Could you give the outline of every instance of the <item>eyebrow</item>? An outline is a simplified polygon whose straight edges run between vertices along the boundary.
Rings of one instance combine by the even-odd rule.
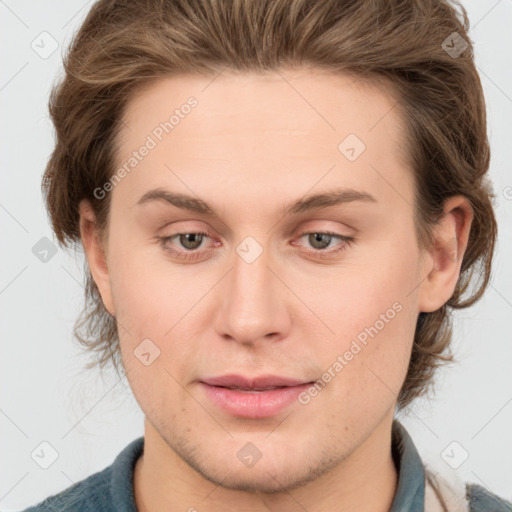
[[[287,204],[282,211],[287,215],[299,214],[304,212],[357,201],[378,203],[376,198],[367,192],[359,191],[349,188],[343,188],[330,191],[305,197]],[[153,201],[165,202],[178,208],[211,217],[219,217],[214,208],[203,200],[187,195],[179,193],[175,193],[161,188],[157,188],[149,191],[142,196],[135,205],[138,206],[146,204]]]

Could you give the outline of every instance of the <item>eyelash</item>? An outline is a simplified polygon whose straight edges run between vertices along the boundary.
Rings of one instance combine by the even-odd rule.
[[[310,256],[321,259],[330,258],[351,246],[352,242],[354,241],[354,237],[346,236],[330,231],[303,231],[298,237],[299,239],[308,234],[316,234],[327,235],[344,242],[336,249],[327,251],[322,250],[304,251]],[[197,250],[185,252],[177,251],[166,246],[166,243],[170,240],[178,236],[188,234],[201,235],[210,238],[209,234],[203,231],[196,232],[191,232],[177,233],[167,237],[159,237],[158,239],[161,246],[164,250],[172,255],[172,256],[182,260],[193,261],[203,256],[200,251]],[[212,250],[211,248],[205,251],[209,252]]]

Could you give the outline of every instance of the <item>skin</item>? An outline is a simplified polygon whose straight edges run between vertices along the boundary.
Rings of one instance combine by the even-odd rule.
[[[305,68],[262,74],[224,72],[212,82],[212,77],[185,75],[161,79],[132,98],[125,113],[118,160],[120,166],[159,124],[192,95],[199,103],[112,191],[108,230],[102,239],[89,203],[80,203],[82,240],[94,280],[107,310],[117,318],[123,363],[130,386],[145,416],[145,447],[133,476],[137,510],[260,511],[388,511],[396,491],[397,474],[391,455],[391,428],[399,390],[405,380],[418,313],[438,310],[450,297],[456,284],[472,218],[471,208],[463,197],[449,198],[435,233],[437,244],[429,252],[418,249],[413,216],[414,177],[403,150],[404,124],[386,91],[350,77]],[[317,381],[360,334],[398,301],[402,308],[306,406],[297,401],[270,419],[235,418],[210,402],[198,383],[198,379],[232,373],[250,376],[272,374],[309,381]],[[303,196],[347,187],[374,195],[376,202],[356,201],[284,217],[285,208]],[[135,204],[149,190],[157,187],[203,199],[215,208],[218,218],[189,212],[160,201]],[[167,253],[157,238],[206,230],[210,234],[193,249],[200,257],[188,262]],[[337,147],[350,132],[365,143],[366,150],[351,163]],[[147,337],[162,351],[149,367],[140,363],[133,351]],[[248,235],[256,240],[263,253],[249,264],[235,250]],[[249,441],[262,453],[262,458],[249,469],[235,455]],[[327,236],[325,250],[303,233],[321,233],[327,230],[355,238],[351,244]],[[177,236],[166,244],[182,254],[192,250]],[[343,246],[343,250],[320,259],[319,255]]]

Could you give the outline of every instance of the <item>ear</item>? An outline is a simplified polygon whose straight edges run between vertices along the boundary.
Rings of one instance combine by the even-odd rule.
[[[422,275],[428,274],[420,285],[419,312],[433,312],[440,308],[449,300],[453,293],[459,277],[462,261],[468,242],[473,215],[473,211],[468,201],[462,196],[454,196],[445,201],[444,208],[444,215],[434,229],[434,246],[429,254],[424,259],[424,266]]]
[[[97,226],[94,212],[88,200],[82,200],[79,205],[80,221],[80,229],[81,239],[88,262],[92,277],[100,293],[104,306],[111,315],[115,317],[115,312],[113,304],[106,252],[100,239]]]

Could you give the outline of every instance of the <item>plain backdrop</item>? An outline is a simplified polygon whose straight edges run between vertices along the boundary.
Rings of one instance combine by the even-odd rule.
[[[99,379],[97,370],[83,370],[88,359],[73,340],[72,328],[83,301],[83,255],[59,250],[53,256],[50,249],[55,241],[42,203],[40,180],[53,145],[53,129],[46,109],[51,84],[62,74],[61,55],[91,6],[91,1],[0,1],[1,66],[0,89],[1,119],[0,149],[1,159],[0,213],[1,258],[0,275],[0,455],[0,510],[17,511],[65,488],[112,463],[116,455],[133,439],[143,434],[143,416],[126,382],[114,377]],[[458,362],[438,373],[435,397],[417,401],[409,413],[399,418],[409,431],[421,455],[430,464],[468,481],[476,482],[512,501],[512,349],[510,320],[512,316],[512,79],[512,0],[464,0],[472,25],[469,36],[475,44],[476,61],[486,95],[492,156],[490,174],[495,186],[499,236],[492,284],[478,305],[454,315],[454,352]],[[46,263],[40,259],[43,250],[49,250]],[[40,466],[53,462],[46,470]]]

